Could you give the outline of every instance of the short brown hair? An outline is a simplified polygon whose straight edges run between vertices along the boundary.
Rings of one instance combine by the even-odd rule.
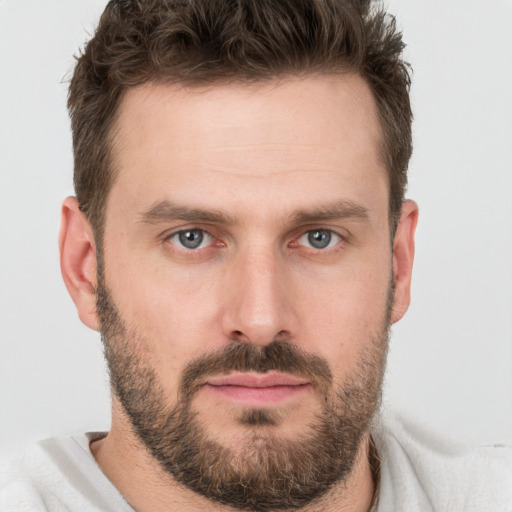
[[[191,86],[233,81],[242,82],[265,81],[289,75],[330,74],[350,71],[358,73],[369,85],[377,102],[383,136],[382,156],[389,173],[390,193],[389,208],[392,233],[399,218],[407,181],[407,169],[412,149],[411,134],[412,116],[409,99],[410,78],[408,65],[400,58],[404,45],[395,24],[395,19],[367,0],[111,0],[102,15],[96,32],[79,56],[69,90],[68,106],[71,118],[75,164],[74,185],[80,208],[88,217],[96,233],[97,242],[101,244],[106,201],[115,176],[110,160],[113,124],[124,90],[148,82],[181,83]]]

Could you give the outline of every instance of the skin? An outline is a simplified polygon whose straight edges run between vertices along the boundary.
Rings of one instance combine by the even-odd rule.
[[[237,341],[263,345],[280,336],[329,362],[335,385],[341,385],[356,366],[362,351],[382,326],[391,275],[396,283],[391,321],[397,322],[408,308],[418,207],[406,200],[394,240],[390,241],[388,218],[388,175],[379,156],[381,136],[375,101],[363,79],[349,74],[337,77],[312,76],[254,85],[231,84],[201,89],[149,84],[129,90],[122,101],[116,127],[115,162],[119,172],[107,202],[104,243],[105,278],[113,299],[128,324],[142,334],[145,341],[135,348],[152,363],[170,404],[176,400],[178,377],[188,361]],[[160,511],[172,504],[175,510],[227,510],[176,484],[147,453],[132,432],[127,418],[114,396],[112,428],[107,437],[91,446],[100,467],[138,511]],[[96,250],[91,226],[78,209],[75,198],[68,198],[63,205],[60,241],[62,274],[83,323],[98,331],[94,291],[96,280]],[[373,484],[367,458],[368,440],[366,436],[350,478],[306,510],[368,511],[372,500]],[[236,422],[236,412],[243,406],[203,390],[196,395],[194,407],[209,433],[226,446],[243,446],[248,427]],[[278,433],[292,439],[305,430],[320,406],[317,394],[312,390],[273,406],[281,413]],[[156,205],[169,205],[222,213],[229,222],[211,218],[198,221],[148,214]],[[200,249],[192,251],[180,247],[176,231],[201,228],[211,235]],[[310,246],[306,233],[319,228],[334,233],[330,247],[320,250]],[[331,218],[322,218],[318,211],[336,207],[340,210]]]

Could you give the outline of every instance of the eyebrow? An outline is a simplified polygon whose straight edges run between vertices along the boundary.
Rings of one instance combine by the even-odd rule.
[[[224,225],[235,225],[237,218],[219,210],[192,208],[177,204],[166,200],[157,203],[142,213],[140,221],[147,224],[155,224],[177,220],[192,222],[203,222]],[[339,202],[330,203],[308,210],[298,210],[293,213],[290,218],[291,223],[297,224],[301,224],[326,221],[330,220],[349,219],[360,221],[367,221],[369,217],[368,209],[351,201],[344,200]]]
[[[195,208],[191,208],[173,203],[169,201],[165,200],[157,203],[141,214],[141,223],[154,224],[177,220],[181,220],[191,222],[204,222],[225,225],[232,225],[236,223],[236,218],[218,210]]]
[[[311,210],[299,210],[292,214],[292,222],[299,224],[325,221],[332,220],[349,219],[359,221],[369,221],[369,210],[363,206],[347,200],[340,201],[320,206]]]

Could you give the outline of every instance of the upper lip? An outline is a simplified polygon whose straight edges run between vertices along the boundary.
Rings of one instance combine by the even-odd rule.
[[[310,382],[306,379],[286,374],[276,373],[267,373],[263,374],[249,373],[235,373],[230,375],[207,378],[209,379],[205,383],[213,386],[239,386],[256,388],[260,388],[276,386],[295,386],[307,384]]]

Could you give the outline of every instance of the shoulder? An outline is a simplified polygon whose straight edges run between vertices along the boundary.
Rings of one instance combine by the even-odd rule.
[[[439,512],[457,510],[468,512],[500,511],[507,512],[512,511],[512,448],[504,446],[469,447],[428,430],[413,422],[387,413],[375,428],[373,435],[381,461],[381,503],[389,503],[380,510],[388,510],[390,504],[399,504],[411,512],[417,510],[423,512],[431,511]]]
[[[53,463],[39,443],[14,450],[7,450],[0,454],[0,509],[18,511],[25,510],[44,511],[49,510],[45,503],[51,496],[51,483],[55,478]]]

